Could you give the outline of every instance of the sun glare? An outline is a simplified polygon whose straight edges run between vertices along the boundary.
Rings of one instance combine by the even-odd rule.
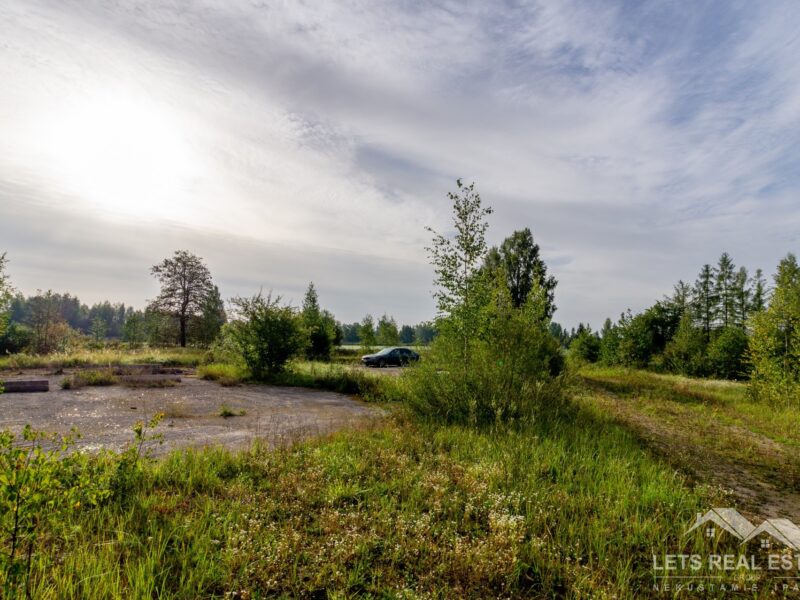
[[[188,186],[191,182],[193,167],[189,146],[169,112],[149,100],[121,94],[106,93],[96,95],[55,114],[43,138],[48,140],[46,149],[51,169],[71,192],[103,211],[146,219],[178,218],[186,207]]]

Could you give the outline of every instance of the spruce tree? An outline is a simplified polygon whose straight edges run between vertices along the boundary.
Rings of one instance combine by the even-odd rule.
[[[694,285],[692,297],[692,302],[697,323],[702,330],[707,342],[710,338],[711,330],[716,318],[718,307],[718,300],[714,283],[714,275],[710,265],[706,264],[702,268]]]
[[[719,259],[715,272],[715,292],[718,299],[718,316],[721,327],[727,327],[733,324],[735,315],[735,299],[734,288],[735,266],[730,256],[727,252],[723,252]]]

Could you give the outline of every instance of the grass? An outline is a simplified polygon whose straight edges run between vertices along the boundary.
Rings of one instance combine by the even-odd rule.
[[[249,379],[250,375],[246,368],[238,365],[223,363],[210,363],[212,364],[202,365],[197,368],[197,376],[202,379],[216,381],[225,386],[231,386],[238,385]]]
[[[588,389],[582,400],[607,409],[638,434],[647,445],[655,449],[674,465],[700,479],[717,482],[734,490],[745,507],[758,514],[762,505],[770,504],[788,517],[798,517],[796,501],[800,499],[800,409],[768,406],[749,400],[746,384],[727,381],[697,379],[617,368],[590,367],[581,372]]]
[[[421,425],[399,415],[367,431],[340,433],[329,438],[274,450],[260,449],[234,454],[219,450],[176,452],[147,467],[126,496],[77,513],[38,549],[33,585],[33,597],[115,598],[138,597],[181,598],[210,597],[431,597],[435,598],[554,597],[642,597],[653,583],[649,573],[651,548],[684,548],[681,527],[712,500],[712,491],[687,487],[681,477],[643,451],[632,436],[601,413],[582,408],[568,418],[540,423],[528,430],[497,433]]]
[[[368,371],[358,367],[334,362],[325,362],[297,360],[291,362],[284,372],[274,375],[265,383],[276,385],[320,389],[358,396],[363,400],[381,402],[399,400],[403,398],[403,383],[400,378],[385,376],[373,371]],[[250,375],[246,368],[228,363],[214,363],[198,367],[197,376],[203,379],[216,381],[223,385],[236,385],[250,381]]]
[[[110,386],[119,383],[119,378],[109,369],[98,369],[96,370],[84,370],[64,378],[61,382],[61,388],[66,390],[75,389],[79,389],[88,386]]]
[[[188,367],[195,366],[201,363],[205,354],[202,349],[192,348],[142,348],[140,349],[110,350],[82,350],[66,353],[55,353],[43,356],[24,354],[17,354],[0,357],[0,369],[45,368],[56,369],[60,368],[149,364],[157,364],[165,366],[177,366]]]
[[[65,521],[55,523],[34,552],[33,596],[39,598],[217,597],[388,598],[639,598],[653,596],[652,554],[697,552],[701,541],[682,535],[697,513],[714,506],[731,506],[736,498],[720,486],[705,483],[679,453],[693,447],[741,468],[772,468],[766,453],[741,443],[758,434],[791,450],[800,435],[789,423],[799,415],[751,405],[741,384],[689,379],[621,369],[586,368],[565,412],[541,418],[523,427],[483,431],[422,423],[409,417],[401,404],[387,405],[393,415],[365,430],[349,431],[284,447],[233,453],[218,449],[174,452],[156,462],[146,463],[126,491],[93,508],[79,508]],[[274,382],[364,394],[374,400],[402,399],[405,379],[332,364],[297,362]],[[228,365],[205,365],[218,381],[231,374]],[[725,428],[733,441],[703,434],[709,426]],[[771,597],[770,587],[762,585],[747,597]],[[220,417],[236,416],[233,408],[221,405]],[[173,417],[183,415],[181,406],[166,409]],[[662,431],[665,443],[651,443]],[[707,590],[706,597],[726,596]]]
[[[220,408],[218,415],[223,418],[230,418],[236,416],[246,416],[246,410],[240,410],[236,411],[231,408],[227,405],[223,404]]]

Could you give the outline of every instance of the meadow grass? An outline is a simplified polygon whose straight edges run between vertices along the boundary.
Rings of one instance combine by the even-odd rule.
[[[739,419],[752,427],[778,427],[760,412],[737,414],[748,405],[743,386],[595,367],[582,372],[583,382],[571,391],[574,401],[526,425],[481,430],[425,423],[413,418],[401,403],[385,405],[392,415],[366,428],[276,448],[258,447],[235,453],[219,449],[174,451],[158,461],[144,462],[124,488],[96,507],[82,507],[51,526],[35,548],[32,593],[37,598],[221,597],[440,598],[637,598],[653,596],[652,554],[697,552],[699,540],[682,536],[696,514],[714,506],[730,506],[731,498],[722,488],[693,483],[656,451],[646,448],[639,433],[608,410],[608,391],[647,414],[657,415],[667,405],[707,419],[709,414]],[[335,364],[297,361],[273,382],[364,394],[377,400],[403,399],[405,379]],[[228,365],[205,365],[218,379],[230,373]],[[747,597],[771,597],[768,586]],[[234,408],[222,406],[219,414],[235,416]],[[726,595],[706,590],[706,598]]]
[[[143,364],[158,364],[166,366],[176,366],[191,367],[200,364],[203,360],[205,353],[202,349],[194,348],[177,348],[168,348],[109,349],[105,350],[79,350],[71,352],[42,355],[17,354],[0,357],[0,369],[47,368],[62,368],[96,366],[109,366]]]
[[[614,367],[609,368],[593,366],[582,369],[581,374],[588,383],[597,385],[623,397],[637,400],[640,409],[663,417],[669,414],[665,408],[681,416],[702,420],[710,416],[724,423],[743,428],[767,437],[779,443],[800,447],[800,408],[785,405],[778,407],[755,402],[749,397],[747,384],[725,380],[699,379]]]
[[[598,597],[635,598],[649,595],[651,552],[685,548],[681,533],[694,514],[715,500],[712,490],[689,488],[680,476],[643,451],[632,436],[601,413],[583,408],[564,418],[544,420],[523,430],[483,431],[421,424],[399,414],[365,431],[342,432],[327,438],[272,450],[258,449],[234,454],[221,450],[175,452],[145,467],[130,490],[98,507],[79,511],[48,536],[37,550],[32,593],[36,598],[359,597],[454,598],[537,597]]]

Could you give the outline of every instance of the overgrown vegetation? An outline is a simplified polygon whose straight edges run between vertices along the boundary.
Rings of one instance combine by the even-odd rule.
[[[420,416],[445,422],[478,425],[499,425],[530,420],[548,409],[556,413],[562,402],[562,357],[557,343],[547,330],[552,307],[552,292],[539,284],[546,271],[533,255],[518,260],[514,253],[533,253],[532,237],[525,249],[511,243],[504,245],[496,260],[488,260],[485,236],[490,208],[484,207],[474,184],[467,186],[458,181],[458,191],[449,195],[453,208],[454,238],[449,238],[435,232],[433,242],[428,249],[436,275],[437,327],[439,334],[421,365],[410,373],[410,404]],[[506,272],[506,265],[515,269],[513,275]],[[554,288],[555,280],[548,279],[546,285]]]
[[[63,512],[34,543],[30,587],[33,597],[209,597],[234,592],[240,597],[272,595],[312,596],[399,595],[482,598],[613,594],[633,598],[650,586],[649,557],[632,556],[631,548],[684,543],[674,525],[675,519],[685,521],[714,497],[709,490],[690,491],[678,476],[642,452],[632,437],[599,413],[587,410],[574,413],[570,419],[542,419],[529,429],[493,434],[452,426],[419,425],[400,417],[368,431],[341,433],[332,438],[269,451],[259,449],[234,455],[220,450],[173,453],[157,463],[134,461],[121,477],[118,463],[97,461],[98,502]]]
[[[88,386],[109,386],[119,383],[119,379],[110,368],[100,370],[83,370],[64,378],[61,383],[62,389],[78,389]]]

